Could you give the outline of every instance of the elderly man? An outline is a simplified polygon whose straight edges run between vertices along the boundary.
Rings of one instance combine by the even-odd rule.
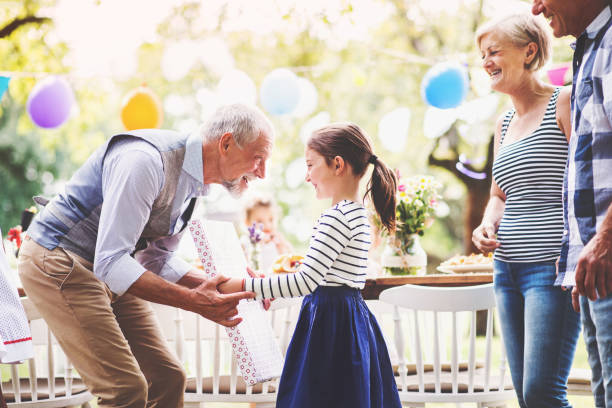
[[[612,187],[612,29],[612,13],[606,0],[533,0],[533,14],[542,14],[549,19],[555,36],[571,35],[577,38],[573,63],[572,118],[572,132],[564,187],[565,225],[566,230],[559,264],[558,285],[574,286],[573,295],[574,308],[581,309],[584,334],[592,370],[592,386],[597,407],[612,407]]]
[[[245,190],[252,179],[265,177],[265,165],[273,143],[273,128],[265,116],[255,108],[242,105],[229,105],[219,109],[198,134],[187,135],[161,130],[138,130],[113,136],[91,156],[66,185],[66,190],[48,203],[30,227],[20,253],[19,272],[25,289],[92,393],[97,396],[99,407],[147,407],[170,408],[183,406],[185,375],[181,365],[167,348],[148,301],[170,305],[194,312],[225,326],[237,325],[241,319],[236,318],[238,301],[254,296],[249,291],[232,295],[221,295],[216,288],[227,278],[206,279],[173,254],[194,208],[198,196],[206,195],[211,183],[221,184],[236,196]]]

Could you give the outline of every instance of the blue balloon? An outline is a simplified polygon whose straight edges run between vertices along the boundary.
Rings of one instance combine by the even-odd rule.
[[[0,76],[0,99],[1,99],[5,91],[7,90],[10,79],[10,77]]]
[[[288,114],[294,111],[298,105],[300,97],[300,88],[298,78],[292,71],[284,68],[280,68],[272,71],[263,80],[260,90],[260,98],[262,106],[271,114],[276,115],[281,115]]]
[[[455,108],[463,102],[468,92],[469,82],[467,72],[464,66],[454,63],[442,63],[436,65],[429,70],[424,77],[421,84],[421,95],[426,103],[436,108],[443,109]]]

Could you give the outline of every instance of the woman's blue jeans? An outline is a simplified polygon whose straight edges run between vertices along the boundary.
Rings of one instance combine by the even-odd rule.
[[[573,360],[576,344],[580,330],[580,316],[571,308],[571,290],[564,291],[561,287],[553,286],[555,279],[555,262],[535,262],[529,263],[507,262],[494,260],[494,284],[497,304],[507,357],[515,390],[521,408],[548,408],[571,407],[566,397],[566,383]]]

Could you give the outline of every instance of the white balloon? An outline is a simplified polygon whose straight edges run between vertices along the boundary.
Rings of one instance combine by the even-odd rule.
[[[300,77],[298,80],[298,84],[300,91],[300,95],[297,107],[295,109],[292,113],[293,116],[298,117],[305,117],[309,115],[316,109],[318,102],[318,93],[316,87],[309,80]]]
[[[199,58],[203,65],[209,70],[218,75],[220,75],[234,68],[234,59],[228,46],[222,38],[216,37],[210,37],[212,38],[207,38],[198,44]]]
[[[300,130],[300,138],[305,145],[313,132],[318,129],[330,123],[331,119],[329,112],[324,111],[319,113],[311,118],[306,122],[304,124]]]
[[[491,78],[482,67],[474,67],[469,70],[470,84],[471,88],[475,95],[479,96],[485,96],[491,93]],[[543,69],[542,72],[546,72]]]
[[[199,122],[195,119],[191,118],[180,120],[176,126],[177,131],[178,131],[184,134],[189,134],[194,132],[198,130],[199,126]]]
[[[386,150],[397,152],[404,149],[409,131],[411,113],[409,108],[405,107],[400,107],[384,115],[378,125],[378,136]]]
[[[456,109],[441,109],[430,107],[426,111],[424,117],[424,133],[427,138],[437,138],[446,132],[454,123],[457,119],[457,113]]]
[[[132,50],[129,52],[125,52],[121,54],[118,58],[113,59],[109,61],[110,70],[112,77],[121,80],[128,80],[132,78],[136,73],[138,69],[138,62],[137,53]]]
[[[278,68],[273,70],[264,77],[260,89],[260,98],[261,104],[266,111],[273,115],[284,115],[293,113],[299,103],[300,95],[300,89],[297,75],[287,68]]]
[[[298,158],[300,159],[296,159],[289,164],[286,169],[285,174],[286,183],[288,187],[293,189],[299,186],[304,182],[307,172],[305,162],[303,158]]]
[[[187,109],[187,105],[184,97],[180,95],[176,94],[170,94],[164,98],[164,111],[171,115],[178,116],[184,115]]]
[[[217,90],[217,96],[219,99],[219,104],[242,103],[252,105],[256,104],[257,93],[257,89],[255,84],[249,76],[243,71],[236,69],[232,69],[225,74],[218,83]]]
[[[185,77],[194,64],[197,58],[197,48],[193,42],[189,41],[183,41],[169,45],[164,51],[161,62],[161,68],[163,76],[169,81],[171,82],[179,80]]]
[[[470,124],[482,121],[485,121],[495,114],[497,111],[499,100],[499,96],[496,94],[490,94],[465,103],[457,108],[457,114],[460,119]]]
[[[490,123],[483,121],[477,122],[471,125],[466,124],[458,127],[458,130],[463,140],[472,145],[476,146],[487,143],[489,142],[493,133],[493,129]]]
[[[202,88],[197,91],[196,95],[196,99],[201,107],[201,113],[200,117],[203,123],[212,115],[219,105],[219,101],[217,95],[209,89],[205,88]]]

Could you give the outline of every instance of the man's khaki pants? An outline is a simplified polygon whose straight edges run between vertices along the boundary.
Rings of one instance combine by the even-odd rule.
[[[94,276],[91,263],[59,247],[51,251],[26,238],[20,250],[18,269],[26,293],[40,312],[66,354],[83,379],[90,392],[98,397],[98,407],[121,407],[140,408],[149,407],[166,408],[183,407],[183,396],[185,388],[185,375],[180,363],[168,349],[152,310],[148,302],[128,294],[118,297],[114,296],[107,286]]]

